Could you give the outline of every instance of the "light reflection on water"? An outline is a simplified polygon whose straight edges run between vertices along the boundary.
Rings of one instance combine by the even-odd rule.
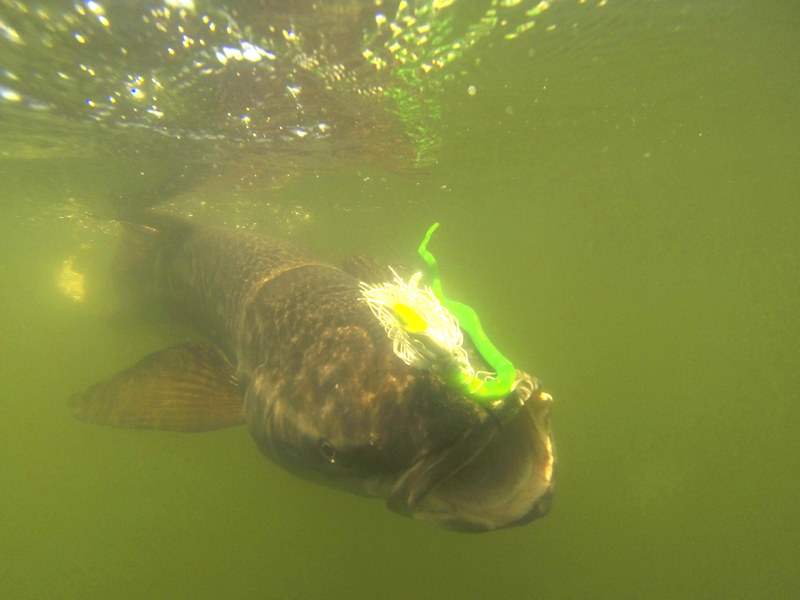
[[[430,162],[440,141],[434,127],[441,110],[436,98],[444,83],[465,69],[464,57],[483,41],[514,39],[528,31],[550,3],[503,0],[468,4],[443,0],[355,2],[345,1],[302,3],[289,14],[283,5],[240,2],[225,4],[169,0],[165,4],[135,1],[34,4],[17,0],[0,2],[0,107],[7,122],[25,121],[37,111],[79,122],[93,122],[119,130],[143,130],[175,139],[246,147],[248,152],[283,151],[288,144],[303,144],[303,153],[329,137],[346,154],[369,158],[396,167]],[[20,151],[6,139],[3,156],[13,156]]]
[[[97,242],[98,218],[114,218],[122,207],[162,204],[184,216],[208,216],[222,224],[251,228],[266,215],[286,233],[312,217],[312,207],[270,203],[268,195],[302,175],[370,164],[389,171],[409,172],[435,163],[442,143],[441,120],[446,86],[463,78],[480,59],[474,52],[485,44],[517,43],[543,15],[554,13],[548,2],[517,0],[334,1],[287,3],[234,2],[220,3],[186,0],[66,3],[1,0],[0,13],[0,160],[75,160],[69,168],[81,182],[99,182],[94,190],[85,185],[28,212],[33,219],[56,218],[74,223],[82,244]]]

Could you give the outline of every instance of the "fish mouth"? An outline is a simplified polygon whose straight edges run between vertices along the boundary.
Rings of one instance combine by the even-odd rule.
[[[538,381],[535,385],[517,387],[518,398],[522,405],[506,423],[491,416],[467,431],[452,445],[442,451],[424,456],[398,478],[387,499],[387,506],[396,512],[449,529],[464,532],[482,532],[524,524],[546,514],[552,504],[556,458],[549,417],[552,398],[539,390]]]

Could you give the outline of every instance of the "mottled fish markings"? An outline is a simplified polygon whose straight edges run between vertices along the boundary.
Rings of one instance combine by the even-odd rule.
[[[555,453],[549,422],[550,396],[542,392],[537,380],[518,370],[515,387],[499,412],[467,400],[432,373],[408,366],[394,354],[390,338],[361,295],[359,283],[389,279],[392,271],[373,260],[353,259],[340,270],[283,241],[233,230],[210,228],[149,213],[127,228],[127,235],[144,249],[143,265],[131,270],[138,279],[132,287],[152,289],[154,299],[207,335],[211,343],[181,345],[156,352],[129,369],[70,398],[70,408],[78,419],[107,425],[186,431],[201,431],[246,423],[261,452],[296,475],[359,494],[384,498],[388,507],[399,513],[459,531],[486,531],[525,523],[548,512],[554,488]]]

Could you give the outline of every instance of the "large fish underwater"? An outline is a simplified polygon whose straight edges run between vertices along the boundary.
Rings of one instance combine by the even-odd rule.
[[[426,248],[433,227],[419,250],[431,269],[432,287],[419,286],[419,273],[406,280],[387,265],[364,258],[348,259],[341,270],[286,242],[236,230],[209,227],[148,211],[125,225],[119,256],[120,287],[144,302],[157,303],[207,336],[208,342],[187,343],[157,351],[130,368],[70,398],[71,414],[84,421],[120,427],[199,432],[246,424],[262,453],[297,476],[362,495],[382,498],[392,511],[456,531],[481,532],[521,525],[548,513],[554,492],[555,449],[549,419],[552,398],[542,391],[538,380],[514,368],[491,346],[479,326],[465,326],[464,306],[444,301],[435,261]]]

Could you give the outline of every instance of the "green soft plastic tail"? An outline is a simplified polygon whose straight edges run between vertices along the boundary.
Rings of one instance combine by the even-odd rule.
[[[419,253],[428,266],[433,294],[446,309],[457,318],[460,326],[469,336],[483,358],[496,371],[496,375],[492,380],[484,381],[456,369],[442,375],[447,384],[463,393],[472,400],[481,403],[487,403],[505,397],[512,391],[516,376],[516,371],[510,361],[502,355],[486,336],[475,311],[467,305],[445,299],[443,295],[438,265],[432,254],[427,250],[427,246],[434,231],[440,226],[436,222],[427,232],[419,248]]]

